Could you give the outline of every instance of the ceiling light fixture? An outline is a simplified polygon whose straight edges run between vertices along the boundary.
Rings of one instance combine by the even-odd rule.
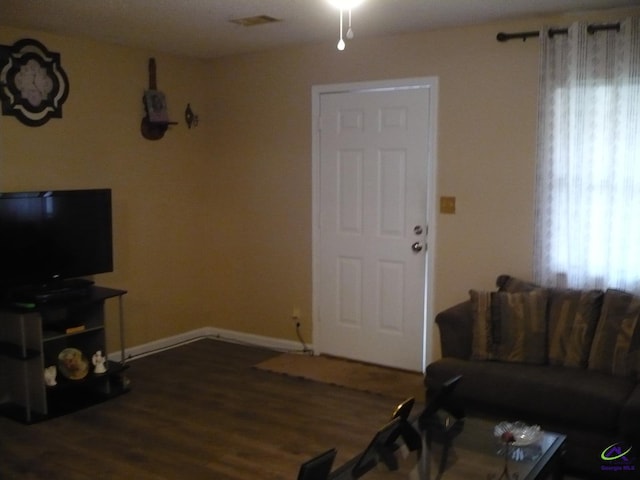
[[[354,35],[351,23],[351,15],[352,9],[360,5],[365,0],[328,0],[329,3],[340,10],[340,17],[339,28],[340,26],[339,40],[337,46],[338,50],[342,51],[345,47],[345,42],[343,36],[343,14],[345,10],[348,12],[348,29],[346,35],[346,39],[352,39]]]

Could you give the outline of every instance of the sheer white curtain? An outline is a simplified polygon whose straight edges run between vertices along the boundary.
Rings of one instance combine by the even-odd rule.
[[[557,34],[550,38],[544,30],[541,36],[536,231],[534,260],[536,280],[542,284],[583,288],[619,288],[640,293],[640,18],[630,18],[620,23],[620,31],[600,31],[588,33],[586,24],[578,23],[570,26],[567,35]]]

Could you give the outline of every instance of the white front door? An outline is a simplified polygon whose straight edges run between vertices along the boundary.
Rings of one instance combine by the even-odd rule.
[[[430,219],[428,206],[433,202],[429,194],[435,184],[431,178],[434,153],[436,93],[434,80],[422,79],[424,83],[381,85],[366,84],[342,89],[315,90],[314,105],[317,114],[314,164],[314,347],[318,352],[392,367],[418,371],[423,369],[426,359],[426,274]]]

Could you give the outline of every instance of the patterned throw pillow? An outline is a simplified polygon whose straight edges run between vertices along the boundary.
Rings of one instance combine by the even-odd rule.
[[[497,360],[522,363],[541,364],[546,363],[546,341],[547,333],[546,322],[547,292],[543,288],[526,292],[509,293],[505,292],[482,292],[474,290],[469,291],[474,316],[472,341],[472,360]]]
[[[528,281],[515,277],[508,275],[504,274],[497,277],[496,284],[499,292],[508,292],[513,293],[530,291],[535,290],[542,288],[542,287],[532,282]]]
[[[493,341],[492,319],[491,310],[491,292],[471,290],[469,293],[473,313],[472,336],[472,353],[471,358],[474,360],[490,360],[495,359]]]
[[[625,376],[638,375],[640,348],[640,297],[618,290],[610,289],[605,292],[602,310],[593,341],[589,358],[588,369],[594,370],[618,376]]]
[[[550,294],[549,309],[548,341],[549,347],[549,364],[554,365],[585,368],[588,363],[590,350],[596,327],[601,310],[604,292],[600,290],[585,290],[553,289]]]

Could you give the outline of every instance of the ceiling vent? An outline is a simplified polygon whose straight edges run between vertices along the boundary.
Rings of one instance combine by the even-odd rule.
[[[250,27],[270,23],[274,23],[282,20],[266,15],[259,15],[257,16],[248,17],[233,19],[231,19],[230,22],[246,27]]]

